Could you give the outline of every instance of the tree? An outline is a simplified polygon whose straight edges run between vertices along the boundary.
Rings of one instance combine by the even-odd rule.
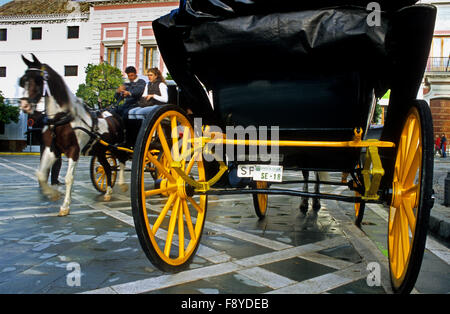
[[[114,95],[118,87],[123,83],[121,70],[106,63],[102,63],[97,65],[89,64],[86,68],[86,83],[79,85],[76,95],[84,100],[87,105],[93,108],[98,104],[102,108],[111,105],[114,101]]]
[[[1,91],[0,92],[0,123],[7,124],[11,123],[12,122],[18,123],[19,119],[20,109],[17,107],[6,104],[5,99]]]

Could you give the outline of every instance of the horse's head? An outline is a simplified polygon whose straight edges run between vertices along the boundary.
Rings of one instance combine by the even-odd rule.
[[[41,62],[38,60],[34,54],[32,53],[33,61],[28,60],[22,54],[22,59],[28,67],[24,74],[20,79],[20,85],[24,90],[21,100],[21,108],[25,113],[32,114],[35,110],[37,105],[42,97],[44,93],[44,73]]]

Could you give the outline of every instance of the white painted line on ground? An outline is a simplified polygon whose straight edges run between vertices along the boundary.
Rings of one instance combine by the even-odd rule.
[[[250,268],[238,271],[238,273],[245,276],[250,279],[269,287],[273,289],[279,289],[296,283],[297,282],[286,277],[279,275],[275,273],[259,267]]]
[[[269,274],[268,271],[262,271],[254,270],[255,267],[262,265],[295,257],[301,257],[303,253],[321,250],[332,247],[340,243],[347,242],[344,237],[339,237],[339,239],[335,238],[329,239],[315,243],[259,255],[243,259],[185,271],[175,274],[164,275],[147,279],[106,287],[99,289],[82,292],[87,294],[94,293],[124,293],[129,294],[140,293],[144,293],[183,284],[194,281],[222,275],[234,272],[244,271],[245,276],[250,276],[251,279],[258,279],[259,282],[269,287],[275,285],[274,278],[281,279],[282,276],[275,274]],[[295,281],[285,278],[279,284],[288,283],[295,284]],[[245,269],[252,269],[247,271]]]
[[[268,292],[268,294],[319,294],[334,289],[352,282],[366,277],[368,272],[365,272],[365,264],[361,263],[359,264],[355,264],[351,266],[333,273],[330,273],[310,279],[303,281],[299,283]]]
[[[0,217],[0,221],[14,220],[17,219],[37,218],[48,217],[58,217],[58,213],[57,212],[55,213],[49,213],[37,214],[17,215],[4,217]],[[70,215],[88,214],[94,213],[103,212],[102,210],[80,210],[78,211],[72,211]]]
[[[35,176],[28,173],[26,173],[22,171],[8,165],[3,163],[0,163],[0,166],[2,166],[19,174],[27,177],[33,180],[37,181],[36,177]]]
[[[293,247],[287,244],[266,238],[262,237],[256,235],[241,231],[222,225],[215,223],[207,221],[205,227],[214,231],[222,233],[242,240],[275,250],[281,250]]]
[[[194,281],[226,274],[239,270],[239,266],[231,262],[204,267],[197,269],[189,270],[174,274],[164,275],[147,279],[116,285],[99,289],[83,292],[83,294],[100,293],[134,294],[143,293],[166,288]]]
[[[331,257],[315,252],[310,252],[302,255],[302,258],[308,260],[312,262],[321,264],[331,268],[340,269],[342,269],[350,266],[354,264],[350,262],[343,260]]]

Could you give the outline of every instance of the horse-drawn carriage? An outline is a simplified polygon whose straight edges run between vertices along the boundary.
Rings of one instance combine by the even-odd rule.
[[[153,27],[161,53],[173,78],[185,93],[195,114],[202,119],[202,127],[197,127],[178,106],[161,106],[147,118],[139,133],[133,158],[131,195],[135,227],[144,251],[153,264],[166,271],[178,271],[190,263],[198,247],[205,222],[208,196],[249,193],[255,195],[255,208],[260,218],[265,215],[268,195],[279,194],[325,198],[355,203],[356,220],[361,222],[365,202],[389,205],[388,241],[389,261],[392,286],[395,292],[410,292],[416,280],[424,251],[428,220],[433,201],[432,194],[433,156],[433,130],[429,105],[416,98],[423,74],[433,33],[436,10],[432,5],[415,5],[415,0],[380,1],[381,11],[368,9],[368,1],[316,1],[312,3],[284,1],[278,2],[276,8],[262,1],[182,1],[180,8],[154,22]],[[338,195],[306,193],[291,189],[269,188],[269,184],[283,168],[346,172],[352,176],[347,186],[356,194],[352,197]],[[223,173],[227,173],[230,159],[237,165],[257,164],[262,169],[250,185],[242,188],[216,187]],[[377,101],[389,88],[391,92],[388,114],[380,140],[364,140]],[[276,129],[279,136],[270,139],[232,138],[220,130],[237,126]],[[274,166],[260,160],[250,163],[248,151],[253,146],[279,148],[279,157]],[[150,153],[152,140],[159,139],[168,162],[164,166]],[[246,158],[235,160],[237,154],[219,151],[219,145],[246,146]],[[157,185],[152,185],[144,170],[149,162],[162,174]],[[154,207],[149,203],[153,196],[163,200],[163,208]],[[164,121],[171,124],[172,132],[168,139],[161,126]]]
[[[355,203],[355,222],[360,223],[363,217],[365,202],[389,205],[388,240],[389,266],[393,290],[400,293],[409,292],[415,284],[423,257],[429,216],[433,205],[432,188],[433,164],[433,132],[431,114],[427,103],[416,98],[425,67],[433,32],[436,10],[431,5],[415,5],[416,0],[378,1],[379,8],[368,7],[369,0],[278,1],[276,9],[265,1],[205,1],[185,0],[178,9],[152,23],[160,51],[172,76],[183,92],[186,103],[196,117],[195,123],[179,105],[158,106],[142,123],[133,151],[99,140],[113,153],[121,150],[132,154],[131,196],[133,217],[140,244],[152,263],[164,271],[178,271],[188,266],[198,248],[205,223],[209,195],[252,194],[257,215],[261,218],[266,215],[268,195],[279,194],[330,199]],[[311,193],[285,188],[270,188],[270,182],[284,185],[283,169],[343,172],[352,176],[347,185],[355,196]],[[380,140],[365,140],[376,102],[389,88],[391,92],[387,117]],[[36,61],[30,63],[24,81],[33,79],[32,75],[55,76]],[[220,179],[238,169],[245,184],[229,186]],[[266,136],[254,138],[245,132],[253,129],[267,131]],[[72,127],[82,125],[84,120],[71,119]],[[62,118],[70,116],[70,109],[62,107]],[[35,98],[29,83],[27,99]],[[69,97],[55,95],[59,104]],[[243,173],[251,168],[255,172],[249,177]],[[89,140],[85,138],[78,141],[82,147]],[[153,198],[164,206],[154,206]],[[340,185],[344,182],[323,182]],[[102,181],[96,177],[94,184]]]

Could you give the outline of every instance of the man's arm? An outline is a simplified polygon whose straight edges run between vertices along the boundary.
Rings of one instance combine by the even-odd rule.
[[[144,80],[140,79],[134,84],[130,85],[128,92],[132,95],[130,96],[136,99],[139,99],[143,94],[146,86],[146,82]]]

